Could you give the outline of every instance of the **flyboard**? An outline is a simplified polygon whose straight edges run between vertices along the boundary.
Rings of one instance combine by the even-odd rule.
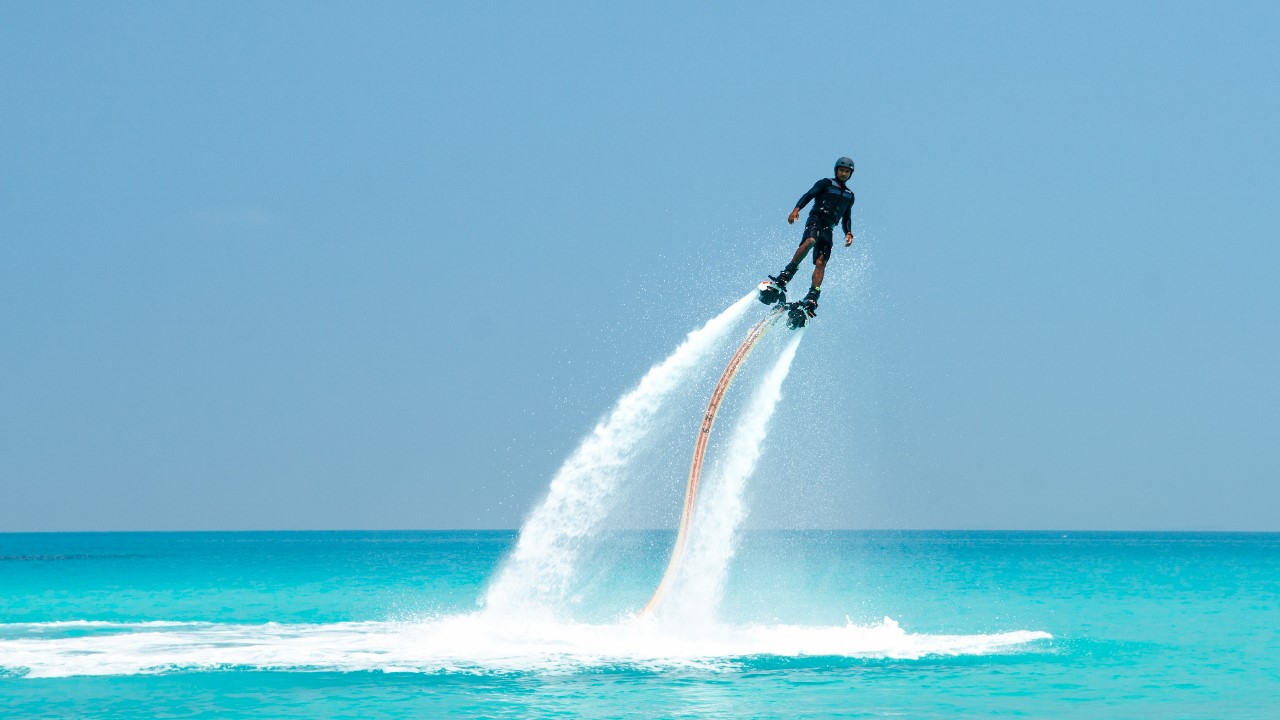
[[[803,327],[805,318],[804,309],[798,309],[799,303],[785,303],[785,295],[781,295],[782,301],[773,307],[748,333],[731,358],[721,375],[708,403],[696,442],[688,476],[683,508],[676,538],[669,561],[659,584],[642,611],[642,615],[652,615],[661,603],[677,574],[682,561],[697,497],[707,444],[722,400],[737,373],[755,346],[784,315],[788,315],[788,325],[793,328]],[[760,287],[763,303],[766,294],[768,283],[762,283]]]

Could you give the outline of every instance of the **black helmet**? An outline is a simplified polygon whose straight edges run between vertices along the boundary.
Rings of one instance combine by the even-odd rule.
[[[840,157],[835,163],[835,169],[845,168],[849,169],[850,173],[852,174],[854,170],[854,161],[848,157]]]

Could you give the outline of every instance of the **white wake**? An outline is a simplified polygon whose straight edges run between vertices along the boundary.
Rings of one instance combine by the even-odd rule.
[[[191,623],[37,623],[0,625],[0,674],[32,678],[151,674],[186,671],[261,670],[485,674],[511,672],[559,673],[624,668],[652,671],[687,669],[730,672],[747,669],[762,656],[827,658],[834,665],[854,659],[914,659],[937,656],[983,655],[1024,651],[1018,646],[1052,637],[1046,633],[1021,631],[986,635],[931,635],[907,633],[889,618],[871,626],[706,625],[693,634],[642,618],[611,624],[586,624],[497,617],[483,612],[417,622],[353,622],[328,624],[258,625]]]

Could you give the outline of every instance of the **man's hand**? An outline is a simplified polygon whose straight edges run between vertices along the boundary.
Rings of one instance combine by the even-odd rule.
[[[853,237],[852,233],[846,233],[845,247],[850,247],[853,242]]]
[[[788,224],[794,224],[794,223],[798,217],[800,212],[799,208],[796,208],[790,213],[787,219]]]

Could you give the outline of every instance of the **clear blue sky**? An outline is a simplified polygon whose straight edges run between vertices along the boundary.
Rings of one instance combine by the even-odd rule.
[[[777,267],[799,238],[783,219],[796,198],[842,154],[857,159],[856,249],[835,253],[821,320],[802,346],[775,436],[795,452],[761,468],[752,520],[760,526],[960,528],[1280,529],[1280,202],[1280,9],[1273,3],[565,3],[1,3],[0,17],[0,530],[517,527],[557,466],[610,404],[694,327]]]

